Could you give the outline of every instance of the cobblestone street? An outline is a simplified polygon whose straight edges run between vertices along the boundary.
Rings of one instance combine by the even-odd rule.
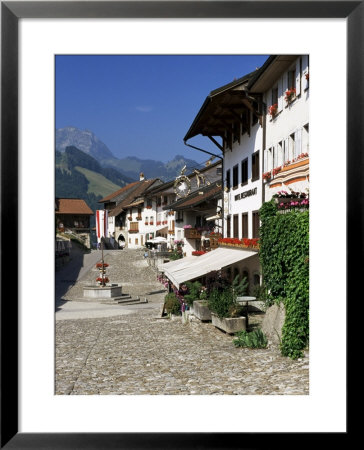
[[[105,256],[105,261],[110,264],[107,273],[112,282],[123,283],[123,291],[148,298],[148,303],[144,305],[103,305],[96,311],[95,306],[79,302],[82,296],[82,286],[95,279],[96,270],[92,268],[75,283],[62,298],[70,300],[59,306],[56,316],[56,366],[55,393],[63,395],[122,394],[177,394],[216,395],[225,394],[242,395],[259,394],[263,395],[282,394],[307,395],[309,391],[309,364],[308,355],[296,362],[281,356],[277,348],[273,347],[258,350],[237,348],[232,344],[233,337],[218,330],[209,323],[202,323],[196,319],[184,324],[180,320],[160,319],[160,307],[165,294],[156,279],[154,270],[147,266],[141,251],[112,251]]]

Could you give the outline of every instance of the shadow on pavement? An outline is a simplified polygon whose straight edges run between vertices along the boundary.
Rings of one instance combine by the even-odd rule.
[[[67,301],[62,298],[77,281],[80,276],[85,263],[85,255],[89,255],[89,253],[75,243],[72,243],[72,248],[70,254],[70,261],[60,268],[55,271],[55,303],[56,311],[58,311],[62,305]],[[95,261],[101,258],[101,251],[95,251],[94,256]]]

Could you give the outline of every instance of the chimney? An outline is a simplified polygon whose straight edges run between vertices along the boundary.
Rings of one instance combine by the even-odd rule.
[[[145,179],[144,175],[141,171],[140,176],[140,181],[144,181]]]

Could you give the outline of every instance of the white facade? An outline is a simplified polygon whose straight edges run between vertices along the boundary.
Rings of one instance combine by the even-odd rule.
[[[270,174],[265,187],[265,201],[269,201],[275,193],[281,190],[288,190],[287,187],[295,191],[304,192],[308,187],[309,139],[309,62],[308,55],[303,55],[296,58],[291,64],[277,79],[272,79],[272,87],[264,93],[263,99],[267,106],[266,125],[266,143],[264,151],[264,164],[263,171],[265,175]],[[295,94],[290,102],[285,101],[286,91],[295,88]],[[277,112],[273,117],[268,113],[269,107],[277,101]]]
[[[225,189],[223,201],[224,205],[224,237],[253,238],[253,212],[258,211],[262,204],[262,178],[261,178],[263,163],[262,165],[263,145],[263,130],[258,121],[251,129],[250,136],[246,133],[241,137],[240,145],[237,141],[233,146],[232,151],[225,149],[224,160],[224,185]],[[248,226],[247,235],[243,236],[243,213],[248,214]],[[257,172],[257,176],[253,177],[253,158],[256,160],[258,154],[259,162]],[[235,237],[234,234],[234,216],[238,217],[238,230],[235,230]],[[234,170],[237,171],[237,183],[234,183]],[[247,166],[247,171],[243,166],[243,161]],[[230,190],[228,179],[230,175]],[[230,228],[228,218],[230,216]]]

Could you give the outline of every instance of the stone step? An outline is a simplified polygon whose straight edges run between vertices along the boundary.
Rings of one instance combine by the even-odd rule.
[[[111,299],[107,301],[104,301],[101,303],[106,304],[113,305],[117,304],[124,305],[129,305],[144,304],[148,303],[148,300],[146,298],[143,300],[141,300],[138,296],[137,298],[125,299]]]

